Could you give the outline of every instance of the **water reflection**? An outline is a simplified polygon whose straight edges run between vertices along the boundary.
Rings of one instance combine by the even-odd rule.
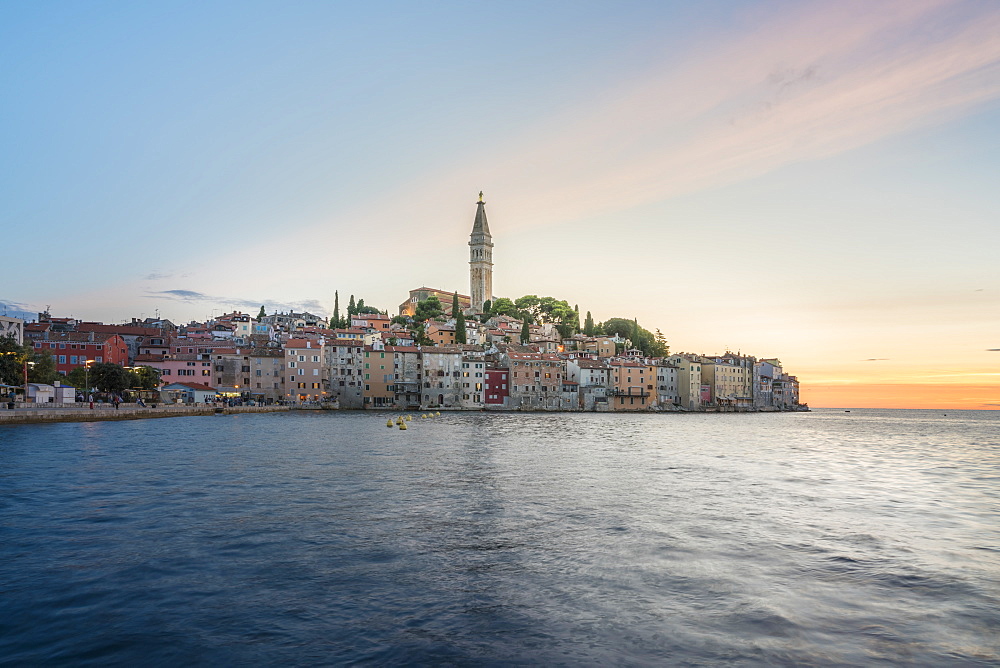
[[[879,662],[938,664],[1000,661],[996,630],[1000,625],[1000,538],[995,486],[1000,470],[996,414],[851,411],[788,415],[523,415],[447,414],[402,431],[385,429],[385,415],[321,413],[257,415],[5,428],[0,433],[0,582],[6,583],[0,626],[0,657],[11,663],[336,663],[869,664]]]

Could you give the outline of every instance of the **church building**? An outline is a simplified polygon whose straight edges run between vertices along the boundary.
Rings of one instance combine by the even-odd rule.
[[[470,280],[471,296],[458,294],[459,305],[462,310],[470,309],[481,314],[485,300],[493,301],[492,274],[492,250],[494,246],[488,224],[482,192],[480,192],[477,210],[469,242],[470,250]],[[454,296],[452,292],[424,286],[416,289],[410,290],[409,298],[398,307],[400,315],[413,316],[418,302],[436,296],[448,312]]]

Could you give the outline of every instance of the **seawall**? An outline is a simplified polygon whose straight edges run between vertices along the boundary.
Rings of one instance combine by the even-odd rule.
[[[91,409],[86,405],[70,407],[53,407],[43,406],[27,408],[16,408],[12,410],[0,408],[0,425],[63,422],[77,422],[144,419],[189,416],[203,416],[214,415],[218,412],[225,414],[281,412],[290,410],[288,406],[252,406],[218,407],[210,405],[175,405],[151,407],[139,407],[132,404],[124,405],[117,410],[106,403]]]

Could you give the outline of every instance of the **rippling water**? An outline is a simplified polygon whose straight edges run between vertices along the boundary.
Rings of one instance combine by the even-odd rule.
[[[99,665],[265,664],[826,665],[833,664],[998,665],[1000,656],[1000,412],[827,411],[804,414],[700,415],[447,414],[402,431],[385,428],[386,414],[332,413],[267,414],[0,427],[0,663]]]

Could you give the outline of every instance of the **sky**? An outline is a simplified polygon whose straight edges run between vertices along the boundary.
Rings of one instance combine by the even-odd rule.
[[[179,323],[240,309],[332,311],[335,290],[394,313],[413,287],[468,291],[468,243],[479,191],[483,190],[493,238],[495,296],[547,295],[566,300],[600,320],[624,316],[665,334],[673,350],[715,354],[728,350],[781,359],[812,406],[1000,409],[1000,3],[989,0],[574,2],[536,3],[5,2],[0,8],[0,217],[5,279],[0,284],[0,313],[51,313],[112,323],[158,314]]]

